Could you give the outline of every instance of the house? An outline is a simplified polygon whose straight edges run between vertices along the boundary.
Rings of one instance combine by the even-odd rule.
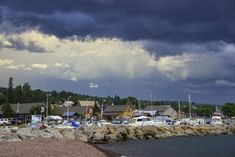
[[[64,120],[65,119],[70,119],[77,120],[79,118],[79,114],[75,112],[64,112],[62,116]]]
[[[105,109],[103,113],[103,117],[106,119],[111,120],[117,117],[132,117],[133,115],[133,113],[131,107],[127,105],[112,105],[110,106],[109,106]]]
[[[65,119],[67,119],[67,110],[69,114],[69,118],[75,119],[79,119],[80,118],[85,117],[89,118],[92,113],[93,113],[91,108],[90,110],[88,107],[82,106],[72,106],[68,108],[63,106],[61,107],[62,106],[57,106],[58,112],[57,110],[57,114],[62,116]]]
[[[78,101],[77,107],[78,106],[83,106],[90,107],[94,107],[95,105],[95,104],[99,107],[100,106],[98,102],[99,101]]]
[[[31,121],[32,113],[31,115],[30,111],[32,108],[33,107],[42,106],[42,103],[25,103],[21,104],[10,104],[10,106],[14,112],[15,113],[13,117],[10,118],[12,118],[27,122],[30,121]],[[0,116],[3,117],[2,109],[1,109],[0,109]],[[3,107],[1,105],[0,108],[1,108]]]
[[[156,113],[155,114],[155,116],[167,116],[173,119],[176,119],[178,115],[176,111],[169,105],[160,105],[156,106],[148,106],[144,109],[145,113],[147,111]]]

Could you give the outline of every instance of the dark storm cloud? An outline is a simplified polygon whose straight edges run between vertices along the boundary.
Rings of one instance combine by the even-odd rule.
[[[154,39],[177,42],[186,41],[193,42],[197,42],[215,40],[222,40],[228,42],[234,42],[235,29],[235,1],[231,0],[222,1],[220,0],[207,0],[203,1],[193,0],[179,0],[175,1],[169,0],[150,0],[146,1],[140,0],[55,0],[1,0],[0,5],[10,10],[13,14],[1,14],[1,21],[8,19],[16,25],[21,25],[39,26],[41,30],[47,33],[55,34],[62,37],[74,35],[83,36],[90,35],[93,37],[118,37],[127,40]]]

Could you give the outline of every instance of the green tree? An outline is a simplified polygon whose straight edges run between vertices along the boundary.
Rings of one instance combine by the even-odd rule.
[[[119,96],[115,95],[114,98],[114,103],[113,101],[114,105],[120,105],[121,104],[121,100]]]
[[[100,114],[101,110],[96,103],[93,108],[93,116],[98,116]]]
[[[23,100],[23,92],[22,87],[23,86],[19,85],[17,87],[16,85],[15,92],[15,102],[18,103],[19,102],[20,104]]]
[[[6,98],[5,97],[3,94],[3,93],[0,92],[0,105],[4,103]]]
[[[24,103],[28,103],[31,102],[31,94],[32,96],[31,92],[31,88],[29,84],[30,83],[25,83],[23,86],[23,101]]]
[[[130,95],[127,99],[126,105],[132,106],[134,108],[138,108],[138,100],[134,97],[130,97]]]
[[[7,118],[12,117],[15,113],[11,107],[9,103],[7,103],[2,106],[2,110],[3,116]]]
[[[226,103],[222,108],[222,110],[224,114],[225,115],[229,117],[231,117],[235,116],[235,104],[231,103]]]
[[[13,78],[11,77],[10,76],[9,80],[7,94],[7,100],[11,103],[15,103],[14,98],[14,89],[13,85],[14,87],[13,82]]]
[[[200,106],[196,108],[198,109],[195,110],[198,116],[209,117],[211,116],[214,110],[214,107],[210,105],[206,105],[204,106]]]
[[[37,105],[39,106],[35,106],[31,107],[30,112],[32,115],[36,115],[41,114],[41,106]]]

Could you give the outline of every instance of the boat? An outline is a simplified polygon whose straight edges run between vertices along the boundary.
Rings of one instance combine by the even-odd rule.
[[[156,119],[152,119],[146,116],[138,116],[140,117],[136,117],[132,118],[129,125],[132,126],[145,126],[149,125],[160,126],[165,124],[163,122]]]
[[[138,116],[140,117],[135,117],[131,119],[130,124],[132,126],[142,126],[149,125],[153,125],[154,121],[149,118],[150,117],[142,116]]]
[[[224,123],[222,122],[221,113],[219,112],[214,112],[211,119],[211,124],[214,125],[221,125]]]

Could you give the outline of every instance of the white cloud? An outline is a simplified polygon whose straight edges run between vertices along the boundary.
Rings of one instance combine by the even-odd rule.
[[[227,76],[232,75],[232,71],[231,71],[225,67],[223,60],[217,55],[204,53],[206,54],[199,53],[201,54],[186,53],[181,54],[183,55],[168,56],[164,56],[159,58],[156,65],[159,70],[160,71],[167,76],[172,79],[182,79],[184,80],[189,78],[194,79],[202,79],[218,77],[223,77]]]
[[[32,68],[41,69],[47,69],[49,67],[45,64],[32,64],[31,66]]]
[[[53,52],[51,53],[31,53],[30,49],[25,49],[17,50],[11,47],[3,47],[0,51],[0,58],[7,58],[0,60],[0,65],[9,66],[7,68],[16,69],[16,72],[22,70],[29,72],[34,76],[42,75],[48,77],[54,77],[76,81],[80,79],[97,79],[110,77],[115,78],[122,78],[135,79],[167,77],[173,80],[200,79],[205,79],[217,77],[219,79],[235,74],[232,70],[226,67],[229,57],[224,58],[224,56],[229,56],[233,54],[233,45],[226,45],[222,48],[223,52],[217,53],[207,52],[204,47],[195,45],[205,52],[197,53],[193,53],[193,46],[191,47],[192,51],[188,50],[180,54],[174,55],[176,54],[161,56],[154,56],[144,48],[144,41],[124,41],[114,38],[80,39],[76,37],[61,39],[53,35],[48,35],[35,30],[32,30],[13,34],[1,34],[1,41],[11,39],[21,39],[21,42],[27,45],[32,42],[34,43],[34,47],[39,47],[48,52]],[[39,69],[48,69],[43,71],[38,72]],[[197,47],[196,51],[200,50]]]
[[[62,68],[69,68],[71,66],[65,63],[55,63],[55,67]]]
[[[235,82],[231,82],[224,80],[218,80],[215,82],[217,85],[230,87],[235,87]]]
[[[19,67],[15,65],[11,65],[6,67],[9,69],[18,69]]]
[[[1,60],[0,58],[0,66],[9,65],[13,63],[13,60],[11,59],[3,59]]]
[[[98,88],[99,86],[97,84],[91,83],[89,85],[90,88]]]

